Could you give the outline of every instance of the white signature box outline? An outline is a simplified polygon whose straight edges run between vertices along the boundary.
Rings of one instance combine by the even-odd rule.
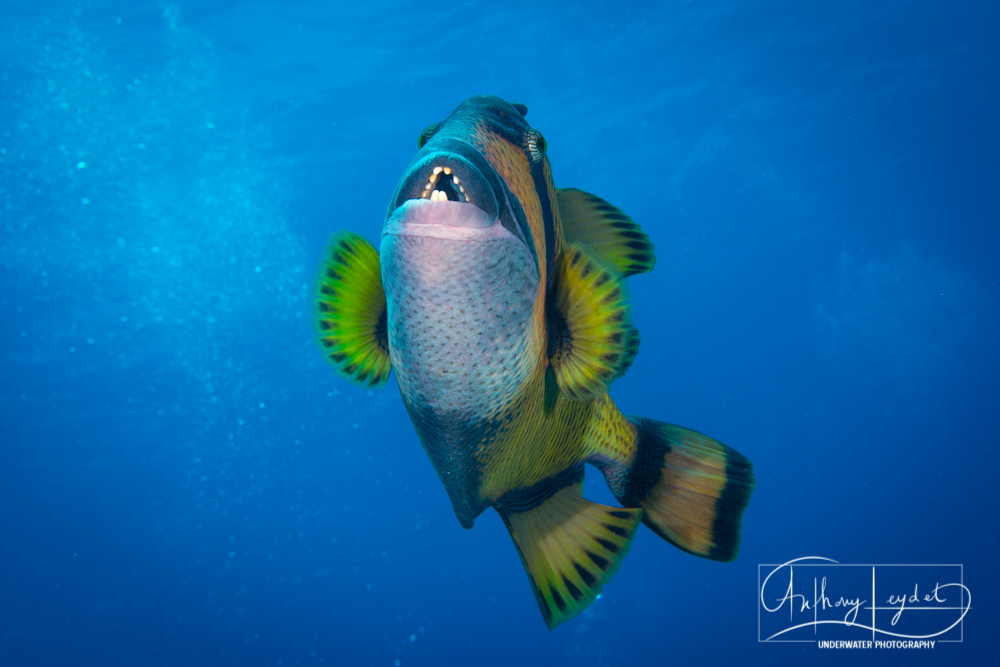
[[[951,567],[959,569],[961,589],[960,607],[945,607],[923,608],[943,611],[956,610],[965,612],[958,622],[960,639],[940,639],[935,641],[942,643],[964,643],[964,617],[971,608],[971,596],[964,584],[964,565],[956,563],[923,563],[919,564],[907,563],[841,563],[822,557],[804,557],[781,564],[758,564],[757,608],[758,614],[758,643],[817,643],[824,640],[818,638],[813,640],[769,639],[761,639],[762,581],[761,576],[762,568],[772,568],[769,572],[768,577],[782,567],[802,568],[815,567],[872,568],[872,604],[861,608],[872,612],[872,640],[875,641],[874,612],[880,610],[896,610],[898,607],[875,607],[875,568],[884,567],[902,568],[907,567]],[[799,563],[804,560],[820,560],[827,561],[820,563]],[[907,608],[912,611],[923,610],[920,608]],[[967,595],[969,599],[968,606],[964,603]]]

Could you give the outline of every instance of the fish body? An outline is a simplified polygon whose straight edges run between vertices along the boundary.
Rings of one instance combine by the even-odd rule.
[[[718,560],[732,560],[738,547],[740,518],[754,484],[750,462],[729,447],[687,429],[620,413],[607,388],[630,367],[638,349],[638,334],[632,325],[624,279],[652,269],[655,259],[649,237],[617,208],[586,192],[555,189],[542,135],[525,121],[526,108],[489,95],[465,100],[446,120],[421,133],[420,148],[391,197],[378,251],[356,234],[335,235],[320,277],[318,324],[321,344],[335,366],[353,380],[380,385],[394,368],[402,398],[419,438],[444,485],[460,524],[470,529],[479,513],[494,506],[511,532],[546,622],[552,627],[586,607],[622,561],[640,520],[683,550]],[[581,484],[587,462],[600,469],[623,508],[600,505],[581,498]]]

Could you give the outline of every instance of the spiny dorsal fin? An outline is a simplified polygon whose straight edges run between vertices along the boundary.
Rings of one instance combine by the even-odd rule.
[[[605,506],[582,498],[582,482],[561,489],[533,510],[517,513],[501,512],[528,574],[540,609],[549,629],[581,612],[596,598],[602,587],[613,575],[628,551],[642,516],[642,510]]]
[[[603,260],[612,263],[625,277],[652,270],[655,263],[654,248],[648,237],[633,220],[619,209],[599,197],[575,188],[555,190],[566,242],[580,242],[593,251]]]
[[[319,340],[327,357],[340,373],[351,380],[372,386],[381,386],[387,380],[391,367],[388,349],[386,300],[381,281],[378,251],[361,235],[350,232],[338,232],[330,239],[319,277],[317,321]]]
[[[638,350],[638,333],[631,324],[627,297],[621,276],[612,268],[600,261],[584,246],[578,243],[565,246],[558,259],[548,312],[549,345],[548,349],[551,366],[560,389],[565,396],[573,400],[589,400],[606,392],[611,382],[622,375],[631,364]]]

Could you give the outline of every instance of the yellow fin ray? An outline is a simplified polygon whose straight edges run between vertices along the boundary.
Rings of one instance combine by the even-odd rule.
[[[560,490],[533,509],[523,512],[500,511],[517,548],[532,585],[541,613],[550,629],[581,612],[596,598],[602,587],[613,575],[629,549],[642,515],[642,509],[620,508],[602,505],[582,498],[582,481]]]
[[[609,263],[625,276],[651,271],[655,264],[654,247],[648,237],[632,219],[616,207],[599,197],[575,188],[556,190],[558,205],[565,238],[568,243],[581,243],[604,261]]]
[[[335,234],[330,240],[320,272],[317,297],[317,335],[327,357],[343,376],[358,383],[379,387],[385,383],[391,370],[386,331],[386,300],[381,281],[378,250],[359,234],[341,231]]]
[[[623,375],[632,362],[638,349],[638,332],[632,327],[627,296],[620,274],[600,261],[580,243],[565,246],[558,259],[549,310],[549,353],[551,366],[560,390],[568,399],[585,401],[605,393],[613,380]]]

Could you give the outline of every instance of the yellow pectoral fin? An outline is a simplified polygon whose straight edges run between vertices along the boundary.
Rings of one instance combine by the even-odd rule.
[[[631,365],[638,351],[639,339],[637,330],[632,326],[626,292],[620,274],[600,261],[583,245],[577,243],[566,245],[558,258],[549,311],[549,356],[558,386],[565,396],[573,400],[589,400],[605,393],[613,380],[622,376]]]
[[[317,313],[318,337],[327,357],[340,373],[351,380],[372,386],[384,385],[391,370],[386,331],[386,300],[381,281],[378,251],[358,233],[338,232],[330,240],[320,272],[317,299]]]
[[[651,271],[655,263],[654,248],[648,237],[633,220],[619,209],[601,198],[578,189],[569,188],[556,191],[562,225],[566,241],[570,243],[580,243],[597,254],[602,260],[613,265],[625,276]]]
[[[582,482],[561,489],[534,509],[517,513],[501,511],[502,515],[527,571],[542,614],[550,629],[579,613],[595,599],[602,587],[613,575],[629,549],[642,515],[642,510],[605,506],[582,498]]]

